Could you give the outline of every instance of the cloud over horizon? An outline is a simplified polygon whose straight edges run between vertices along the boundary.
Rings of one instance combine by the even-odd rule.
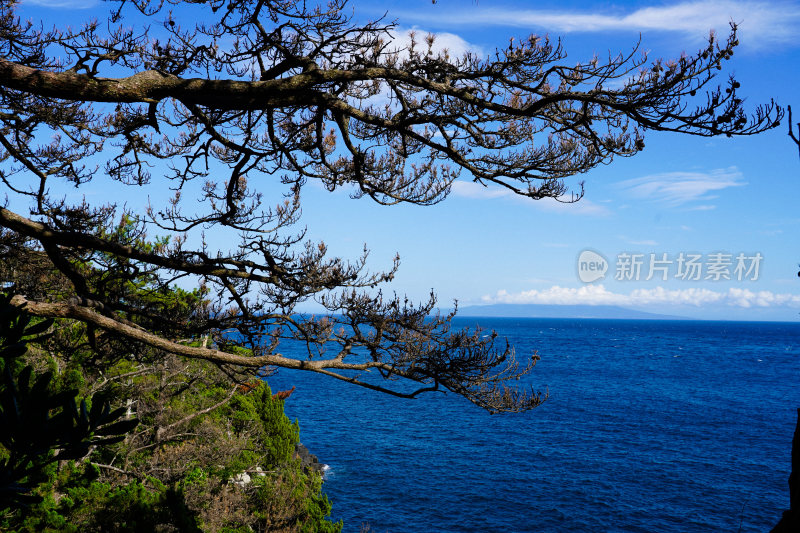
[[[510,293],[505,290],[500,290],[494,295],[487,295],[482,298],[484,304],[504,303],[515,304],[568,305],[609,305],[639,307],[657,304],[700,307],[710,304],[719,304],[738,308],[800,307],[800,295],[767,291],[752,291],[748,289],[730,288],[725,291],[718,291],[702,288],[695,288],[671,290],[660,286],[650,289],[637,289],[627,294],[611,292],[602,285],[587,285],[577,288],[563,287],[556,285],[547,289],[524,291],[516,293]]]

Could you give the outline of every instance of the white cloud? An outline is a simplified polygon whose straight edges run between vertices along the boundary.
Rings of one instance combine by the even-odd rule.
[[[451,193],[457,196],[476,199],[486,199],[513,196],[513,194],[510,190],[496,186],[486,186],[470,181],[455,180],[451,187]]]
[[[442,57],[446,56],[451,62],[470,52],[482,58],[485,54],[481,47],[468,42],[456,34],[445,32],[430,32],[417,27],[407,29],[398,27],[388,31],[389,42],[386,47],[386,52],[396,52],[401,61],[409,57],[409,48],[414,34],[416,50],[421,53],[427,52],[428,45],[425,38],[431,34],[434,38],[431,48],[433,54]],[[396,111],[400,110],[399,104],[392,98],[392,92],[386,83],[381,83],[378,94],[365,98],[352,99],[351,104],[361,109],[371,106],[382,108],[387,105]]]
[[[536,201],[532,201],[534,206],[541,210],[549,212],[575,215],[596,216],[606,216],[611,213],[610,208],[591,201],[584,198],[576,202],[572,203],[559,202],[551,198],[547,198]]]
[[[99,3],[98,0],[25,0],[21,3],[59,9],[87,9],[95,6]]]
[[[585,199],[572,203],[559,202],[551,198],[535,200],[516,194],[510,190],[497,185],[490,184],[486,186],[470,181],[456,180],[451,187],[451,193],[456,196],[474,199],[512,198],[525,204],[544,211],[559,213],[596,216],[604,216],[609,214],[610,210],[606,207]]]
[[[740,0],[698,0],[639,8],[628,13],[614,8],[603,12],[474,7],[447,14],[438,22],[454,25],[495,25],[531,28],[562,33],[577,32],[643,31],[648,30],[685,33],[694,39],[706,38],[710,29],[715,29],[723,35],[727,34],[731,20],[740,24],[740,39],[744,46],[761,47],[776,43],[795,44],[800,18],[800,6],[794,2],[771,2]],[[414,13],[406,13],[403,18],[414,19]]]
[[[659,286],[651,289],[637,289],[627,294],[611,292],[602,285],[587,285],[577,288],[561,287],[557,285],[543,290],[533,290],[516,293],[510,293],[501,289],[494,295],[486,295],[481,299],[486,303],[538,304],[553,305],[611,305],[640,307],[654,305],[687,305],[699,307],[709,304],[720,304],[732,307],[748,308],[757,307],[800,307],[800,295],[785,293],[774,293],[770,291],[752,291],[748,289],[731,288],[726,291],[718,291],[702,288],[695,288],[671,290]]]
[[[784,293],[773,293],[769,291],[761,291],[755,292],[745,289],[731,288],[728,295],[733,302],[731,305],[736,305],[740,307],[763,307],[786,306],[797,307],[800,303],[800,296]]]
[[[416,48],[419,51],[424,52],[427,48],[426,38],[429,34],[434,36],[434,41],[432,45],[432,50],[434,54],[442,54],[446,51],[451,58],[457,58],[463,56],[466,52],[471,52],[480,56],[484,55],[483,49],[476,45],[469,43],[458,35],[453,33],[443,32],[430,32],[417,27],[407,29],[397,28],[389,32],[392,40],[390,45],[390,49],[405,51],[410,47],[412,33],[415,34]],[[400,54],[402,59],[403,56],[407,57],[407,52]]]
[[[709,193],[723,190],[727,188],[746,185],[740,172],[734,167],[726,169],[719,169],[708,172],[674,172],[655,174],[619,182],[617,186],[626,190],[636,198],[654,201],[671,207],[675,207],[697,201],[707,202],[718,197]],[[706,210],[715,209],[714,205],[705,204],[689,207],[694,210]]]

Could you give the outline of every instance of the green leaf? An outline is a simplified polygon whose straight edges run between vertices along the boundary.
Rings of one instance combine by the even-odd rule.
[[[96,430],[94,434],[103,436],[106,435],[123,435],[131,431],[139,424],[139,420],[134,418],[135,419],[124,420],[105,426]]]
[[[54,319],[47,319],[33,325],[25,330],[25,336],[35,336],[45,332],[51,327],[54,322]]]
[[[107,406],[107,402],[105,402],[102,394],[98,391],[92,396],[91,407],[89,414],[89,419],[93,425],[99,420],[100,420],[104,411]]]
[[[30,380],[33,370],[32,366],[28,365],[21,371],[17,379],[17,386],[20,396],[28,396],[30,391],[29,384]]]
[[[17,343],[0,349],[0,357],[10,359],[19,357],[23,355],[27,352],[27,346],[21,343]]]
[[[53,372],[45,372],[38,377],[34,385],[31,390],[31,397],[38,399],[47,398],[48,388],[53,376]]]
[[[127,407],[120,407],[108,413],[105,418],[104,422],[107,423],[111,422],[119,418],[124,415],[127,411]]]

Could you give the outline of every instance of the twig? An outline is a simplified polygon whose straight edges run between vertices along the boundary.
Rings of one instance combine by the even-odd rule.
[[[132,473],[128,471],[109,465],[92,462],[90,462],[90,464],[97,467],[106,469],[114,471],[123,474],[128,475],[132,475]]]

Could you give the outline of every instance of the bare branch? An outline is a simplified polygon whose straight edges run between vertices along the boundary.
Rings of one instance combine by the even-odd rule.
[[[793,141],[798,145],[798,150],[800,154],[800,122],[796,123],[798,134],[797,132],[797,136],[794,132],[794,126],[792,122],[792,111],[791,106],[787,106],[788,121],[788,134]]]

